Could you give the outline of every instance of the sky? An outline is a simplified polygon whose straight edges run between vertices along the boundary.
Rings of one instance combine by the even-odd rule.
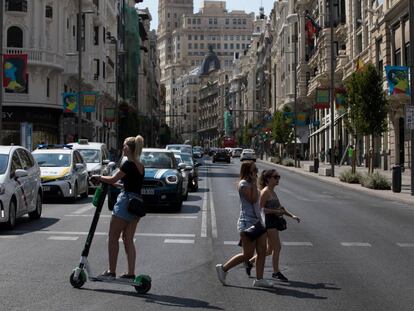
[[[226,7],[228,11],[237,10],[243,10],[247,12],[247,13],[254,12],[258,14],[261,2],[263,6],[266,14],[268,17],[273,6],[274,0],[227,0],[226,2]],[[138,4],[138,8],[142,9],[148,7],[152,16],[151,29],[157,29],[158,23],[158,0],[144,0],[143,2]],[[195,12],[198,12],[201,4],[203,0],[194,0],[194,8]]]

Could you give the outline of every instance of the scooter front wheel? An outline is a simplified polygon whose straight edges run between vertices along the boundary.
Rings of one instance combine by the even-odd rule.
[[[135,278],[134,283],[139,284],[135,286],[134,286],[137,293],[141,294],[145,294],[146,293],[151,289],[152,281],[150,276],[146,275],[140,275]]]
[[[79,275],[77,279],[75,279],[74,274],[75,276],[75,271],[73,271],[70,276],[70,281],[71,285],[75,288],[80,288],[85,284],[86,280],[86,274],[83,272],[85,271],[80,271]]]

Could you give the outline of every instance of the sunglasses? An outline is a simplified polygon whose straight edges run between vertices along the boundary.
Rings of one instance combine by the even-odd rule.
[[[279,175],[274,175],[270,176],[273,177],[275,179],[280,179],[281,176]]]

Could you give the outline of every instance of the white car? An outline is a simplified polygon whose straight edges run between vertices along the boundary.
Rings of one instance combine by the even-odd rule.
[[[68,145],[42,145],[37,149],[32,152],[32,154],[40,167],[41,173],[42,185],[44,196],[70,198],[75,201],[80,194],[82,198],[88,197],[88,174],[86,164],[79,151],[73,149]]]
[[[254,150],[252,149],[243,149],[243,150],[240,156],[240,161],[250,160],[256,162],[256,155]]]
[[[93,175],[109,175],[110,173],[108,170],[108,164],[110,163],[109,156],[106,145],[104,143],[94,142],[90,142],[86,139],[80,139],[78,143],[71,143],[72,148],[79,151],[87,165],[87,169],[89,177]],[[89,183],[89,190],[95,190],[97,186],[90,182]]]
[[[0,223],[6,223],[7,227],[11,229],[15,227],[16,219],[22,215],[29,214],[30,219],[37,219],[41,217],[42,209],[42,191],[40,174],[40,170],[38,165],[28,150],[20,146],[0,146]]]

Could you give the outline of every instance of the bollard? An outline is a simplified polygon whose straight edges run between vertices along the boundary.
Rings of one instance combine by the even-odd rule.
[[[319,164],[319,160],[316,156],[314,159],[314,173],[318,173]]]
[[[392,167],[392,191],[395,192],[401,192],[402,175],[401,174],[401,166],[397,165]]]

